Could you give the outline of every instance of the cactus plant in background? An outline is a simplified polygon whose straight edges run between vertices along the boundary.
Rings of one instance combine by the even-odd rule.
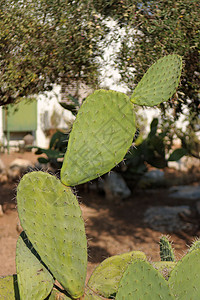
[[[27,174],[21,179],[17,189],[17,202],[20,221],[28,239],[24,239],[20,236],[17,245],[17,275],[20,294],[20,299],[25,300],[30,299],[34,300],[43,299],[47,296],[51,299],[100,299],[104,297],[116,295],[116,299],[133,299],[133,295],[142,299],[173,299],[172,291],[176,296],[176,279],[174,274],[171,280],[172,292],[164,277],[150,263],[146,262],[144,254],[135,252],[108,259],[99,266],[94,272],[85,289],[85,284],[87,261],[87,245],[84,224],[78,202],[70,187],[79,184],[89,181],[108,172],[121,161],[131,145],[135,131],[135,120],[133,104],[154,105],[166,100],[175,92],[181,72],[181,58],[176,55],[170,55],[158,61],[151,67],[141,81],[130,99],[125,94],[117,92],[100,90],[95,92],[86,99],[79,111],[71,133],[61,172],[61,181],[53,176],[40,171]],[[64,289],[64,292],[52,288],[54,280],[57,280]],[[198,249],[186,255],[194,255]],[[106,272],[109,280],[106,282]],[[138,283],[137,275],[141,279]],[[151,291],[147,289],[152,286]],[[26,269],[29,264],[30,269]]]
[[[168,237],[166,236],[162,236],[160,239],[160,255],[161,261],[170,261],[174,262],[175,260],[174,252],[171,244]]]

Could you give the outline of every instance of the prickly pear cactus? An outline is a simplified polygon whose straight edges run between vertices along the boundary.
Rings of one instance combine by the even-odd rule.
[[[152,265],[146,261],[137,260],[130,264],[125,272],[120,282],[119,288],[116,296],[116,300],[129,300],[138,299],[147,300],[151,299],[156,300],[165,299],[170,300],[175,299],[171,293],[166,280],[163,277],[158,271],[154,269]]]
[[[123,254],[110,257],[106,259],[95,269],[88,282],[88,287],[94,292],[102,296],[107,298],[112,296],[115,295],[118,289],[120,280],[121,280],[123,274],[127,268],[130,263],[134,260],[139,259],[146,259],[146,255],[143,252],[139,251],[133,251],[131,252],[123,253]]]
[[[188,251],[191,252],[191,251],[199,249],[200,251],[200,239],[196,239],[192,244]]]
[[[149,106],[153,106],[157,105],[162,102],[167,101],[175,92],[178,85],[181,74],[182,66],[182,58],[179,56],[174,54],[170,55],[164,57],[160,59],[150,67],[141,80],[135,89],[131,97],[131,101],[135,104]]]
[[[174,252],[172,246],[167,236],[162,236],[160,239],[160,255],[161,261],[173,261],[171,262],[175,261],[175,260]]]
[[[20,298],[26,300],[30,299],[31,300],[42,300],[46,298],[50,293],[53,287],[54,281],[53,277],[42,263],[40,258],[32,246],[30,242],[23,231],[17,241],[16,254],[16,264],[18,284],[19,286]]]
[[[154,262],[153,261],[152,266],[161,273],[166,280],[168,280],[170,275],[172,271],[176,265],[176,262],[172,261],[157,261],[159,262]]]
[[[84,300],[101,300],[106,299],[102,297],[97,294],[91,289],[88,287],[86,287],[85,295],[84,296]]]
[[[3,300],[20,300],[18,286],[17,280],[17,276],[15,275],[10,276],[0,277],[0,299]]]
[[[70,135],[67,151],[65,155],[63,165],[61,171],[61,181],[68,186],[74,186],[96,178],[108,172],[120,162],[122,161],[127,151],[132,144],[133,139],[136,128],[135,125],[135,119],[132,104],[129,99],[125,94],[119,92],[102,90],[96,91],[85,100],[79,111]]]
[[[63,293],[59,292],[56,288],[54,288],[51,293],[49,297],[48,296],[48,300],[68,300],[72,299],[72,298],[68,296]]]
[[[199,300],[200,298],[200,250],[198,249],[199,250],[194,250],[186,255],[178,262],[176,266],[171,273],[170,277],[169,278],[169,285],[177,300],[186,300],[190,299],[195,300]]]
[[[87,261],[87,244],[84,225],[79,205],[75,196],[70,189],[62,185],[60,181],[53,176],[43,172],[33,172],[25,175],[21,180],[17,189],[17,195],[18,211],[21,224],[29,239],[45,264],[54,276],[73,298],[79,298],[84,292],[84,287],[86,275]]]

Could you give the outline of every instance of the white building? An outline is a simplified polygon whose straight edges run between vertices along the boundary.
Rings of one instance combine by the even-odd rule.
[[[38,95],[35,105],[28,103],[21,108],[21,102],[18,111],[13,113],[14,108],[19,106],[17,105],[13,106],[11,110],[12,114],[12,120],[10,125],[10,113],[7,118],[3,107],[0,107],[0,144],[6,146],[9,139],[10,146],[17,146],[23,142],[23,138],[27,133],[31,133],[35,138],[34,145],[40,147],[47,148],[49,143],[51,130],[60,129],[66,130],[68,128],[69,122],[73,122],[74,118],[71,112],[61,107],[59,103],[61,100],[61,94],[59,86],[55,86],[51,92],[48,92]],[[28,111],[30,112],[29,116],[26,115],[27,109],[22,110],[25,106],[29,106]],[[27,124],[32,117],[32,126],[28,127]],[[32,115],[36,114],[35,117]]]

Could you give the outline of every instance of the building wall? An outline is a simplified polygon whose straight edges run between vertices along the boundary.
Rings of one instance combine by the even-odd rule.
[[[44,147],[44,148],[48,147],[49,142],[49,138],[47,134],[49,130],[56,128],[59,129],[67,129],[68,125],[69,122],[74,120],[74,117],[71,112],[62,108],[58,102],[61,100],[61,96],[60,92],[61,90],[60,86],[55,86],[52,92],[47,92],[38,96],[38,115],[37,122],[38,124],[36,134],[36,145],[40,147]]]
[[[71,122],[75,119],[71,112],[62,108],[58,102],[61,100],[60,91],[60,86],[55,86],[53,90],[49,92],[44,93],[37,96],[38,103],[37,104],[37,129],[35,133],[35,146],[41,147],[43,148],[47,148],[49,144],[50,136],[47,134],[53,129],[67,129],[69,122]],[[2,111],[4,110],[0,106],[0,141],[2,144],[4,140],[6,145],[6,137],[3,132],[3,115]],[[19,139],[16,133],[16,143],[15,142],[15,137],[12,141],[11,145],[19,143]]]

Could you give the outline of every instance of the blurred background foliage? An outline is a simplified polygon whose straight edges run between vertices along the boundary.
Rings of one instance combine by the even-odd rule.
[[[82,82],[97,87],[98,79],[98,64],[95,58],[101,56],[103,50],[98,47],[99,41],[104,38],[107,31],[106,25],[102,21],[102,17],[98,14],[94,8],[93,1],[74,1],[58,0],[54,1],[48,0],[33,0],[29,1],[21,0],[0,0],[0,63],[1,67],[0,76],[0,105],[11,103],[22,97],[52,89],[53,84],[64,82],[68,84],[76,82]]]
[[[22,0],[0,0],[0,105],[17,102],[24,96],[28,96],[52,89],[54,83],[59,84],[63,82],[67,85],[82,82],[93,88],[99,88],[100,62],[99,58],[103,56],[105,49],[111,41],[105,38],[112,29],[116,33],[112,35],[112,41],[120,42],[120,46],[115,57],[115,67],[120,73],[121,77],[120,82],[125,83],[131,93],[150,65],[162,56],[173,53],[183,56],[184,62],[184,68],[179,89],[169,102],[160,105],[161,109],[162,125],[158,125],[164,137],[165,150],[171,151],[175,137],[180,140],[183,148],[187,149],[187,153],[199,158],[199,141],[198,134],[200,127],[199,109],[200,85],[200,4],[198,0],[169,0],[165,1],[125,0],[110,1],[92,0],[32,0],[28,1]],[[185,128],[177,127],[175,123],[180,117],[187,122]],[[77,106],[72,98],[73,113],[77,114]],[[114,26],[117,28],[110,28],[108,20],[115,20]],[[118,28],[123,28],[123,33]],[[139,148],[144,147],[143,143]]]

